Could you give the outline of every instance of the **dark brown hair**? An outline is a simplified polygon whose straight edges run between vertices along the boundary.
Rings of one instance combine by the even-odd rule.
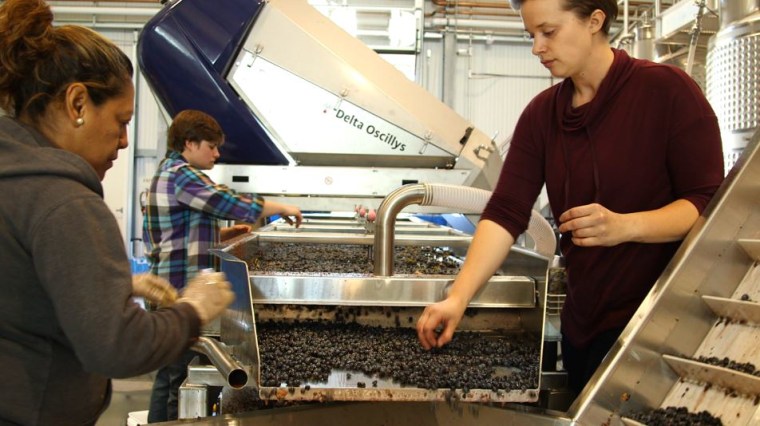
[[[559,0],[563,3],[562,8],[566,11],[571,11],[575,13],[577,17],[584,20],[589,18],[594,11],[598,9],[605,13],[605,20],[602,27],[602,32],[608,36],[611,24],[617,17],[618,11],[618,6],[616,0]],[[522,6],[527,0],[509,0],[513,9],[520,10]]]
[[[217,143],[221,146],[224,142],[224,134],[222,128],[213,117],[201,111],[188,109],[180,112],[175,116],[171,125],[168,130],[167,149],[179,152],[184,151],[185,141],[200,142],[204,140],[211,142]]]
[[[7,113],[18,117],[23,114],[36,123],[44,113],[50,103],[61,98],[71,83],[79,82],[85,85],[94,104],[99,105],[109,99],[122,94],[131,81],[133,70],[131,61],[117,46],[96,32],[84,27],[72,25],[56,27],[52,25],[53,15],[49,6],[43,0],[6,0],[0,7],[0,105]]]

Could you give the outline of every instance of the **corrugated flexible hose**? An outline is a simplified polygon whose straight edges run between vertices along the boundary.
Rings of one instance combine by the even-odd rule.
[[[464,213],[482,213],[493,192],[482,189],[442,184],[422,184],[425,188],[425,194],[420,205],[429,206],[448,207]],[[534,244],[533,250],[545,257],[552,259],[556,249],[556,238],[552,227],[549,223],[535,208],[531,213],[530,220],[526,232]]]

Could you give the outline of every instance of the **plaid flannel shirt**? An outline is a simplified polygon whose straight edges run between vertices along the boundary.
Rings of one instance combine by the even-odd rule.
[[[215,267],[216,258],[207,251],[219,243],[220,233],[220,220],[239,220],[254,223],[261,215],[264,199],[257,195],[250,197],[240,194],[224,185],[216,184],[200,170],[190,165],[178,152],[171,151],[159,166],[151,182],[143,222],[143,239],[151,266],[150,271],[169,280],[174,287],[180,289],[202,269]]]

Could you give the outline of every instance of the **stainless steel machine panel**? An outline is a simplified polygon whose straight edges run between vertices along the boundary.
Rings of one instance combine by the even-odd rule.
[[[283,256],[290,259],[302,259],[297,251],[315,244],[333,246],[350,245],[370,251],[374,240],[365,222],[340,218],[322,218],[308,217],[302,229],[287,228],[282,221],[272,223],[238,240],[216,253],[221,258],[221,267],[234,287],[238,299],[221,324],[220,339],[240,363],[250,367],[251,379],[248,388],[255,388],[256,399],[280,401],[431,401],[534,402],[538,399],[544,328],[544,277],[504,275],[495,276],[473,301],[458,328],[463,340],[472,333],[480,341],[501,341],[496,346],[507,348],[514,345],[515,353],[528,353],[522,368],[506,363],[492,371],[491,380],[503,384],[481,389],[471,384],[433,388],[419,387],[382,374],[334,367],[325,380],[299,379],[280,382],[272,377],[267,363],[266,333],[278,324],[286,324],[285,329],[311,326],[352,327],[357,324],[379,334],[378,343],[400,338],[405,348],[397,356],[421,357],[430,355],[422,351],[414,331],[417,320],[424,307],[443,298],[448,287],[453,281],[453,275],[399,274],[382,277],[372,275],[370,267],[367,273],[344,274],[340,271],[292,272],[285,262],[285,270],[261,272],[254,269],[263,253],[286,246],[294,252]],[[456,230],[435,225],[399,220],[395,242],[398,246],[450,245],[452,253],[458,250],[463,254],[470,237]],[[398,366],[405,364],[389,354],[386,363]],[[448,369],[455,369],[465,362],[452,362]],[[515,384],[510,388],[498,388],[506,382]],[[546,259],[538,269],[545,273]],[[297,335],[289,340],[295,347]],[[411,357],[406,364],[417,361]]]

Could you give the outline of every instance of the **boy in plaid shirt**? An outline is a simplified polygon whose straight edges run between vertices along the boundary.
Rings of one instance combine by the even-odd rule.
[[[237,225],[225,228],[220,227],[220,220],[239,220],[245,222],[254,222],[261,216],[281,215],[288,222],[300,226],[302,215],[298,207],[266,200],[257,195],[242,195],[224,185],[214,183],[202,170],[211,170],[219,156],[219,148],[224,142],[224,133],[214,118],[200,111],[184,110],[177,114],[168,131],[167,152],[151,182],[143,222],[143,240],[146,245],[146,254],[151,264],[151,272],[166,279],[179,290],[201,270],[215,267],[215,258],[208,250],[223,241],[250,231],[249,225]],[[195,355],[191,350],[174,363],[158,370],[151,397],[149,423],[178,419],[177,400],[179,387],[186,377],[188,364]]]

